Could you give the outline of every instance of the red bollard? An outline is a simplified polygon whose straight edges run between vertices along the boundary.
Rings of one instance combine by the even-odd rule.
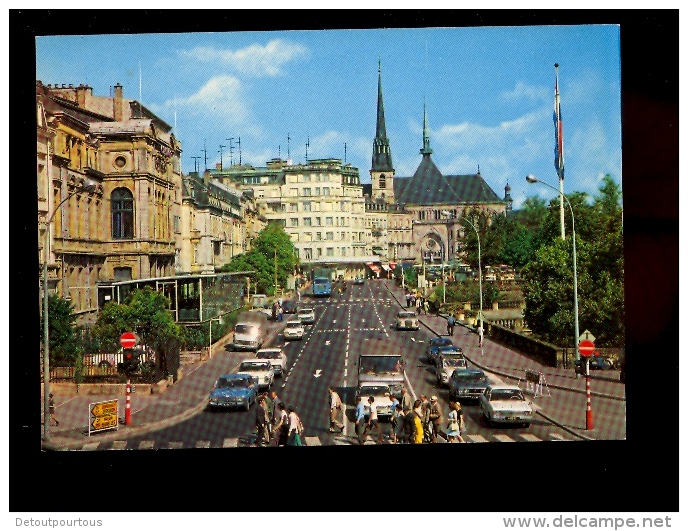
[[[131,425],[131,387],[130,380],[127,380],[126,391],[126,395],[125,418],[125,425]]]
[[[591,403],[590,380],[589,376],[586,374],[586,395],[587,399],[586,416],[586,430],[593,430],[593,417]]]

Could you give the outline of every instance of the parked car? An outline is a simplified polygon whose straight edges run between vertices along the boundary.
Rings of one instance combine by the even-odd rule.
[[[271,361],[267,360],[262,360],[251,359],[242,362],[239,368],[240,373],[248,374],[254,378],[258,388],[258,390],[268,389],[271,387],[274,380],[274,370]]]
[[[464,369],[468,368],[467,359],[462,355],[464,354],[456,352],[458,353],[441,354],[438,359],[435,369],[435,373],[439,387],[447,387],[451,376],[454,371],[459,368]]]
[[[298,308],[297,314],[300,320],[304,324],[315,324],[315,313],[313,307]]]
[[[355,277],[353,283],[356,285],[363,285],[365,281],[366,280],[362,277]]]
[[[602,356],[592,356],[590,359],[590,370],[612,370],[616,368],[613,360],[609,358]]]
[[[419,330],[419,324],[418,317],[416,313],[412,311],[400,311],[396,314],[395,325],[396,330]]]
[[[271,363],[275,376],[283,376],[287,368],[287,357],[282,349],[278,347],[273,347],[271,348],[267,348],[261,349],[256,352],[256,357],[254,361],[259,361],[266,360]]]
[[[253,403],[255,403],[257,395],[256,385],[251,374],[231,373],[222,376],[216,381],[208,399],[207,409],[210,410],[221,408],[232,408],[237,407],[248,411]]]
[[[480,406],[483,417],[488,424],[495,424],[499,423],[510,424],[522,424],[526,427],[529,427],[533,415],[533,411],[531,405],[525,398],[520,388],[516,386],[503,384],[499,385],[494,384],[488,386],[483,394],[479,397]]]
[[[297,314],[298,309],[299,305],[298,301],[290,299],[288,300],[283,301],[282,305],[282,309],[284,314]]]
[[[452,373],[448,383],[450,400],[459,401],[478,400],[484,392],[489,384],[487,376],[481,369],[475,368],[457,368]]]
[[[373,383],[360,383],[356,393],[356,397],[361,396],[364,407],[366,418],[369,414],[370,410],[367,400],[371,396],[375,398],[373,404],[376,408],[379,420],[389,420],[393,412],[392,407],[391,390],[389,385]]]
[[[451,338],[444,336],[440,336],[434,338],[430,340],[429,345],[427,351],[427,358],[428,362],[432,364],[436,364],[437,358],[439,354],[439,348],[449,346],[455,346]]]
[[[283,336],[285,340],[299,340],[303,339],[304,333],[304,327],[302,321],[299,319],[295,319],[287,321],[286,326],[283,331]]]
[[[234,337],[232,345],[234,350],[248,350],[257,351],[262,345],[266,339],[268,331],[268,319],[265,313],[258,311],[247,311],[239,314],[234,329]]]

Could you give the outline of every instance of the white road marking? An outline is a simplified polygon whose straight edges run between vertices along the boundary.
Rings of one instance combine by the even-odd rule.
[[[101,442],[91,442],[93,443],[88,443],[83,446],[82,449],[84,451],[91,451],[96,450],[100,443]]]
[[[195,448],[209,448],[210,446],[210,441],[208,440],[200,440],[195,442]]]
[[[223,442],[223,448],[233,447],[237,447],[238,445],[238,438],[225,438]]]
[[[559,434],[555,433],[551,433],[550,436],[550,438],[554,441],[559,441],[557,442],[564,441],[569,441],[565,437]]]
[[[125,449],[128,441],[124,440],[117,440],[113,441],[111,449],[114,450],[121,450]]]
[[[522,434],[519,434],[521,438],[522,438],[530,442],[540,442],[541,440],[536,436],[532,434],[526,433]]]
[[[183,442],[181,441],[170,441],[168,444],[168,448],[171,449],[176,449],[183,448]]]
[[[319,437],[313,436],[307,436],[303,438],[305,438],[306,444],[308,446],[322,446],[322,444]]]
[[[467,434],[466,437],[468,437],[472,442],[477,443],[486,443],[488,442],[486,438],[479,434]]]
[[[150,440],[145,440],[147,441],[141,441],[139,445],[139,449],[144,450],[149,449],[153,449],[154,447],[155,442]]]
[[[505,434],[495,434],[494,437],[501,442],[516,442],[511,437]]]

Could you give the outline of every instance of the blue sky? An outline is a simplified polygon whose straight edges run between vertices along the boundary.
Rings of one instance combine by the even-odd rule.
[[[96,95],[109,96],[115,83],[123,84],[125,98],[137,99],[173,126],[183,146],[183,172],[194,171],[194,158],[202,170],[204,141],[209,168],[220,161],[221,144],[223,165],[239,161],[238,139],[241,138],[241,161],[258,167],[277,156],[304,163],[307,150],[309,158],[345,158],[359,170],[362,182],[368,183],[376,116],[378,58],[381,62],[387,131],[397,176],[411,176],[420,162],[424,100],[427,106],[433,160],[444,174],[480,173],[500,197],[508,181],[517,209],[526,197],[537,195],[549,200],[555,191],[524,182],[528,172],[555,186],[553,105],[555,72],[554,64],[558,62],[566,171],[565,192],[584,191],[594,195],[606,172],[621,182],[621,131],[619,26],[613,25],[564,25],[552,26],[424,28],[155,34],[37,36],[37,78],[45,83],[90,84]]]

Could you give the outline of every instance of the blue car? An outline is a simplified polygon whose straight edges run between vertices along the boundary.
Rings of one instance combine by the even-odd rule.
[[[254,380],[251,375],[240,373],[234,373],[221,376],[216,382],[208,400],[207,409],[212,410],[220,408],[240,408],[246,411],[250,409],[251,405],[256,402],[257,394],[257,387]]]
[[[429,345],[427,351],[427,358],[428,362],[432,364],[436,364],[439,353],[440,348],[454,345],[453,341],[449,337],[443,336],[439,336],[441,337],[436,337],[430,340]]]

